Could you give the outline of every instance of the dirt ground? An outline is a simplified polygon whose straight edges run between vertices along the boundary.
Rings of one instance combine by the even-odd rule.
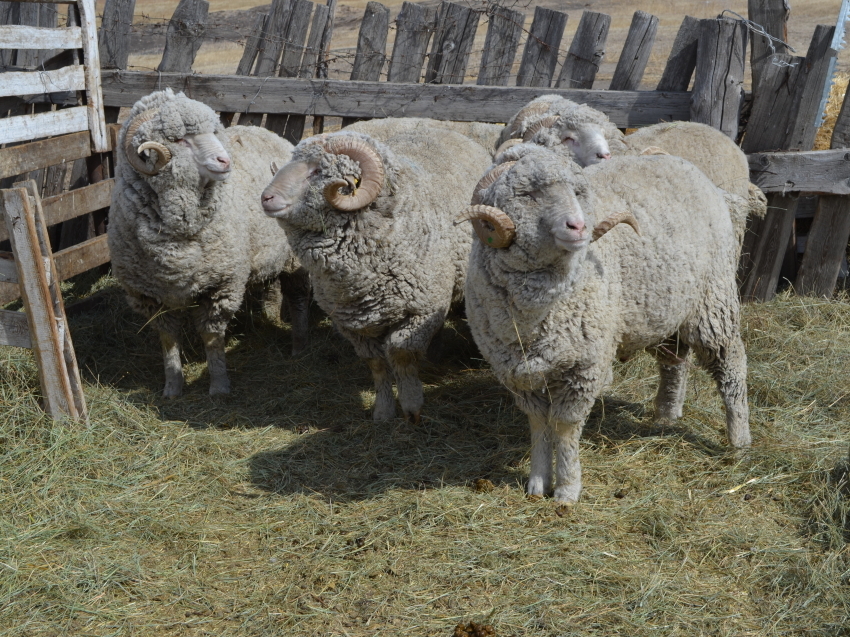
[[[597,79],[597,86],[604,89],[610,80],[626,37],[634,11],[640,9],[658,16],[660,21],[657,37],[642,88],[651,89],[659,79],[682,18],[687,15],[703,18],[713,17],[728,9],[742,15],[747,14],[747,2],[743,0],[693,0],[671,3],[666,0],[646,0],[636,3],[619,0],[588,0],[584,2],[567,2],[555,0],[521,0],[508,5],[526,14],[525,29],[530,27],[535,5],[566,11],[570,16],[561,46],[563,57],[571,42],[583,10],[602,12],[613,16],[608,41],[608,50]],[[202,73],[232,73],[240,58],[245,37],[251,31],[256,13],[267,11],[268,5],[254,6],[257,0],[211,0],[208,24],[208,36],[197,57],[194,69]],[[168,19],[176,5],[176,0],[137,0],[131,64],[140,69],[155,68],[160,58]],[[346,78],[350,72],[361,18],[366,4],[365,0],[338,4],[332,50],[334,61],[331,71],[332,77]],[[841,0],[808,0],[804,3],[793,2],[788,28],[788,42],[799,55],[804,55],[816,24],[835,24]],[[470,80],[476,75],[486,32],[486,18],[482,18],[469,66]],[[391,21],[395,20],[403,2],[399,0],[390,0],[384,3],[391,9]],[[848,54],[843,51],[839,57],[839,71],[850,68]],[[386,54],[391,53],[395,32],[391,25]],[[484,2],[468,2],[474,6],[485,6]],[[431,0],[426,5],[436,6],[438,2]]]

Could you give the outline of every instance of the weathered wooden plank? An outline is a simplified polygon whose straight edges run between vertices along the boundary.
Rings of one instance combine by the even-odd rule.
[[[535,9],[534,17],[524,50],[517,77],[517,86],[526,87],[549,87],[553,78],[561,41],[567,22],[568,14],[538,6]]]
[[[479,12],[466,6],[444,1],[440,6],[437,17],[437,23],[425,76],[425,83],[458,84],[463,83],[470,54],[480,16]]]
[[[850,235],[850,196],[821,196],[819,200],[817,209],[808,235],[805,252],[794,285],[795,292],[802,295],[831,297],[834,291],[842,260],[845,256]]]
[[[318,62],[322,53],[322,38],[328,22],[329,8],[325,5],[316,5],[310,29],[310,34],[305,49],[300,71],[298,77],[308,79],[316,76],[318,69]]]
[[[491,85],[506,86],[512,69],[512,65],[518,48],[524,22],[524,15],[520,12],[495,4],[488,4],[487,10],[488,20],[488,26],[479,72],[476,83],[480,85]]]
[[[358,36],[358,43],[353,67],[350,80],[379,81],[385,58],[386,41],[389,29],[389,9],[378,2],[369,1],[367,5],[361,24]],[[343,128],[355,122],[360,118],[347,118],[342,119]]]
[[[843,149],[826,151],[756,153],[748,155],[750,167],[750,180],[766,193],[780,193],[799,192],[842,195],[850,195],[850,152]]]
[[[70,66],[62,69],[47,71],[8,72],[0,74],[0,96],[8,96],[30,94],[85,90],[85,75],[83,66]]]
[[[787,23],[790,13],[790,6],[788,0],[748,0],[748,18],[755,23],[762,26],[766,33],[785,42],[788,42]],[[758,93],[764,66],[769,64],[774,53],[787,54],[785,47],[777,43],[771,44],[768,38],[753,33],[751,47],[751,57],[752,83],[754,95]]]
[[[32,348],[32,342],[30,336],[27,315],[22,312],[4,310],[0,310],[0,345],[19,347],[28,349]]]
[[[691,121],[707,124],[716,128],[733,139],[737,138],[740,107],[743,96],[743,89],[747,28],[741,21],[727,19],[710,19],[700,21],[700,34],[697,56],[696,72],[692,97]]]
[[[778,194],[768,196],[768,211],[765,218],[753,224],[752,232],[755,238],[751,241],[752,251],[748,256],[754,261],[746,268],[740,286],[741,298],[748,301],[757,300],[769,300],[775,295],[785,251],[792,232],[796,202],[795,198]]]
[[[401,10],[396,20],[396,37],[388,71],[388,82],[419,83],[428,43],[434,30],[436,16],[421,5],[410,2],[404,2]]]
[[[777,55],[774,59],[781,64],[769,64],[764,67],[759,92],[754,98],[746,135],[742,141],[742,149],[748,153],[787,149],[787,144],[794,126],[794,122],[799,103],[798,80],[805,58],[782,55]]]
[[[324,29],[321,34],[320,41],[318,49],[319,57],[316,63],[316,68],[315,77],[325,80],[328,76],[328,70],[331,40],[333,35],[334,25],[335,11],[337,0],[327,0],[327,18]],[[313,134],[317,135],[322,133],[324,129],[324,116],[313,116]]]
[[[17,267],[19,284],[27,313],[33,349],[37,360],[45,408],[52,417],[59,418],[66,415],[76,419],[79,415],[75,406],[63,352],[64,346],[64,322],[57,320],[49,287],[48,270],[40,249],[33,206],[25,188],[1,191],[7,227],[10,233]]]
[[[42,60],[39,49],[19,48],[16,53],[14,63],[16,66],[24,68],[35,68]],[[39,20],[40,6],[33,4],[22,4],[18,10],[18,24],[35,27],[39,27]]]
[[[128,61],[130,48],[130,34],[136,0],[106,0],[101,21],[98,39],[101,62],[101,68],[126,69]]]
[[[19,13],[21,4],[17,2],[0,1],[0,24],[5,25],[15,25],[19,23]],[[4,67],[14,65],[17,52],[16,50],[0,49],[0,64]]]
[[[83,38],[83,50],[86,78],[86,104],[89,128],[92,141],[93,150],[97,152],[106,152],[108,148],[108,143],[101,86],[100,61],[98,47],[98,38],[96,26],[96,17],[94,0],[78,0]]]
[[[172,72],[189,72],[203,40],[209,8],[209,3],[205,0],[180,0],[170,20],[166,35],[166,41],[163,56],[156,70]]]
[[[655,90],[687,91],[696,65],[700,26],[700,19],[689,16],[685,16],[678,32],[660,80]]]
[[[55,253],[53,257],[56,265],[59,281],[63,281],[110,261],[110,257],[106,233]]]
[[[811,150],[822,119],[822,109],[825,105],[822,101],[824,90],[831,82],[835,58],[838,52],[830,47],[836,30],[834,26],[818,25],[809,46],[800,78],[804,81],[800,89],[800,100],[796,120],[787,149]]]
[[[556,87],[561,88],[566,88],[591,89],[597,72],[605,54],[605,46],[612,18],[606,14],[589,11],[584,11],[579,24],[560,72]]]
[[[18,142],[88,130],[89,124],[87,107],[83,106],[29,115],[22,115],[3,119],[3,125],[0,129],[0,143]]]
[[[644,126],[662,121],[688,120],[690,93],[643,91],[624,92],[614,91],[495,87],[471,85],[412,85],[381,82],[354,82],[339,80],[240,77],[223,75],[179,74],[109,71],[104,73],[104,93],[110,106],[130,106],[141,97],[159,88],[171,87],[207,104],[213,109],[244,112],[248,105],[257,112],[285,112],[312,115],[374,117],[430,117],[438,119],[462,121],[504,122],[531,99],[547,93],[557,94],[602,110],[620,127]]]
[[[16,2],[31,4],[70,4],[78,0],[13,0]]]
[[[57,28],[52,28],[25,26],[0,26],[0,48],[16,48],[49,49],[65,49],[82,48],[82,35],[79,27]]]
[[[242,55],[238,64],[235,74],[242,76],[249,75],[259,52],[259,47],[261,39],[261,35],[265,28],[266,23],[268,19],[268,14],[260,14],[256,16],[252,31],[246,40]],[[220,118],[224,126],[231,126],[235,112],[224,111],[220,111]]]
[[[638,90],[657,34],[658,18],[641,10],[634,12],[633,17],[623,50],[618,60],[610,85],[610,90]]]

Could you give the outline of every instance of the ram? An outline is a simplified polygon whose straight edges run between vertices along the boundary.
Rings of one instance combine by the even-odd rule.
[[[271,162],[285,163],[291,156],[292,144],[257,126],[223,129],[216,114],[208,106],[167,89],[142,98],[133,107],[120,132],[115,183],[109,217],[108,238],[114,274],[127,293],[131,307],[143,315],[159,331],[165,366],[165,397],[175,397],[182,393],[181,331],[183,316],[188,310],[204,343],[210,377],[210,395],[230,392],[225,357],[225,329],[241,303],[248,283],[279,277],[290,308],[293,335],[292,348],[294,355],[306,348],[309,279],[288,246],[286,236],[275,223],[264,215],[259,200]]]
[[[694,165],[674,156],[620,157],[582,169],[562,155],[540,147],[514,163],[503,163],[485,176],[476,196],[480,202],[468,208],[460,220],[472,220],[481,240],[474,243],[466,285],[466,311],[471,331],[482,353],[530,420],[532,443],[529,494],[544,494],[551,488],[553,444],[555,456],[555,499],[576,502],[582,489],[578,445],[583,425],[596,399],[612,379],[612,362],[646,348],[657,358],[661,376],[656,401],[656,416],[673,420],[681,415],[685,392],[689,349],[713,376],[725,404],[727,439],[736,448],[750,445],[746,383],[746,356],[739,328],[739,302],[735,279],[738,247],[731,220],[748,205],[739,197],[718,190]],[[704,214],[694,216],[689,212],[698,205]]]

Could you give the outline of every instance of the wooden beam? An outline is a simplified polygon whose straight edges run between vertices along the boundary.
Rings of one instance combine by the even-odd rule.
[[[101,68],[108,68],[125,69],[128,63],[130,44],[130,36],[136,0],[106,0],[103,11],[99,33],[99,49],[101,60]]]
[[[109,262],[110,256],[107,239],[109,235],[103,234],[61,251],[57,252],[53,255],[57,270],[59,280],[63,281],[82,273]]]
[[[603,110],[619,127],[636,127],[667,121],[689,119],[690,93],[680,92],[580,90],[480,86],[472,85],[412,85],[381,82],[355,82],[340,80],[241,77],[228,75],[167,74],[120,71],[104,72],[104,95],[109,106],[131,106],[141,97],[161,88],[171,87],[220,111],[244,112],[250,103],[252,113],[293,113],[311,115],[369,117],[427,117],[446,120],[492,122],[504,122],[531,100],[548,92]]]
[[[506,86],[511,72],[513,62],[518,48],[524,22],[524,15],[520,12],[495,4],[487,4],[488,26],[478,76],[475,84]]]
[[[436,16],[423,6],[410,2],[404,2],[396,20],[396,36],[388,73],[388,82],[419,83],[428,43],[432,35]]]
[[[606,14],[589,11],[584,11],[562,67],[556,87],[561,88],[590,89],[592,85],[605,54],[605,47],[612,17]]]
[[[77,49],[82,47],[82,35],[79,27],[57,28],[50,28],[16,25],[0,26],[0,48],[11,49],[21,48],[36,49]]]
[[[85,75],[83,66],[75,65],[52,71],[42,71],[12,72],[0,73],[0,96],[7,96],[56,93],[60,92],[85,90]]]
[[[162,58],[157,68],[159,71],[180,72],[190,72],[206,31],[206,22],[210,4],[205,0],[180,0],[171,18],[167,29],[165,46]]]
[[[88,107],[82,106],[55,111],[51,111],[29,115],[21,115],[4,119],[3,125],[0,129],[0,143],[5,143],[26,141],[89,130]]]
[[[678,32],[661,78],[655,90],[664,91],[687,91],[696,66],[700,27],[700,19],[689,16],[685,16]]]
[[[88,127],[91,137],[94,152],[107,152],[108,144],[101,83],[100,60],[98,46],[95,6],[94,0],[78,0],[77,5],[80,10],[81,26],[83,37],[82,47],[83,51],[86,77],[86,105],[88,121]]]
[[[11,346],[32,349],[32,342],[30,336],[27,315],[22,312],[4,310],[0,310],[0,345]]]
[[[562,12],[536,6],[533,21],[526,42],[516,81],[517,86],[528,87],[547,87],[551,85],[558,58],[560,45],[569,15]]]
[[[386,58],[385,54],[389,25],[390,10],[378,2],[371,1],[367,4],[358,35],[358,41],[353,68],[350,76],[350,80],[378,81]],[[343,117],[341,127],[345,127],[359,120],[359,118]],[[312,75],[300,75],[300,77],[311,77]]]
[[[785,42],[788,42],[787,23],[790,13],[790,6],[788,0],[748,0],[748,18],[763,28],[766,33]],[[754,94],[758,93],[763,72],[765,65],[770,63],[775,53],[788,54],[786,47],[778,43],[772,43],[765,37],[754,33],[752,37],[751,50],[752,85]]]
[[[425,83],[458,84],[463,83],[469,58],[478,24],[480,13],[472,8],[458,4],[444,1],[440,5],[438,13],[436,30],[433,38],[430,56],[425,75]]]
[[[794,288],[797,293],[803,295],[832,297],[842,261],[845,256],[850,236],[850,196],[825,196],[819,198],[818,205],[808,236],[802,261],[794,283]]]
[[[850,151],[841,149],[826,151],[792,152],[757,153],[748,155],[750,167],[751,181],[766,193],[777,193],[800,192],[839,195],[850,195]]]
[[[634,13],[630,28],[624,46],[613,75],[610,86],[610,90],[637,90],[642,80],[657,33],[659,19],[655,16],[640,10]]]

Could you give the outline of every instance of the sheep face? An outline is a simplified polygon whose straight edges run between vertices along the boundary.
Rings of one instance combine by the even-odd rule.
[[[537,124],[531,126],[525,136],[525,141],[551,148],[565,147],[576,163],[583,167],[601,162],[611,158],[610,148],[602,126],[595,123],[577,123],[569,119],[551,117],[543,119]]]

